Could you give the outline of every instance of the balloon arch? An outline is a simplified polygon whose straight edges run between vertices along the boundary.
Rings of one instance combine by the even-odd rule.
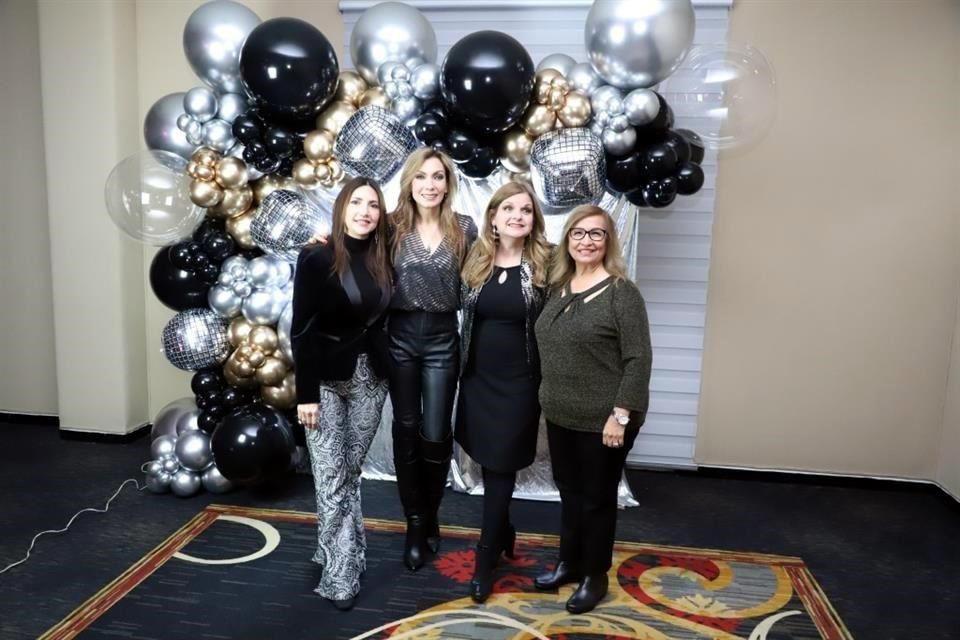
[[[668,207],[676,198],[696,193],[705,182],[701,163],[708,149],[730,149],[762,136],[773,104],[773,73],[756,49],[733,50],[720,46],[693,47],[695,19],[691,0],[595,0],[584,27],[587,62],[557,52],[535,64],[521,43],[502,31],[482,30],[463,36],[438,62],[436,37],[429,21],[415,8],[395,1],[378,4],[365,11],[350,34],[353,71],[341,69],[333,46],[322,32],[304,20],[283,17],[262,21],[252,10],[232,0],[210,0],[191,13],[183,32],[184,55],[203,85],[159,98],[144,117],[145,150],[119,162],[104,186],[107,209],[116,226],[134,239],[161,248],[150,265],[149,280],[157,299],[177,313],[162,331],[163,350],[170,364],[193,373],[192,395],[165,406],[153,420],[151,460],[145,467],[149,489],[184,496],[276,479],[296,463],[295,384],[289,338],[293,260],[311,235],[329,228],[332,202],[342,181],[358,174],[384,183],[388,198],[397,192],[396,174],[408,154],[421,145],[443,150],[454,160],[461,186],[456,207],[463,212],[482,212],[491,193],[507,180],[529,180],[546,212],[561,216],[576,205],[593,202],[619,212]],[[715,105],[707,114],[721,124],[703,135],[676,127],[666,84],[682,81],[686,95]],[[453,476],[463,489],[477,486],[465,464]]]

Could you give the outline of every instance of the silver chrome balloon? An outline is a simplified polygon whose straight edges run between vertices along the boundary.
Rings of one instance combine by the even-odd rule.
[[[440,74],[438,65],[431,63],[423,63],[413,67],[410,77],[410,84],[412,88],[414,97],[421,101],[428,102],[437,98],[439,94],[439,78]]]
[[[308,199],[298,192],[281,189],[269,194],[264,200],[251,224],[251,234],[258,247],[286,261],[295,261],[302,248],[315,233],[330,233],[332,214],[332,200],[328,203],[319,197]]]
[[[187,92],[184,97],[183,104],[184,112],[188,114],[201,123],[207,122],[216,116],[219,108],[219,103],[216,95],[212,90],[207,87],[195,87]]]
[[[540,71],[546,69],[552,69],[560,72],[563,76],[568,77],[573,68],[577,63],[575,59],[568,55],[563,53],[556,53],[545,56],[536,67],[536,71]]]
[[[177,419],[176,430],[179,443],[179,437],[188,432],[199,430],[199,423],[198,419],[202,411],[196,407],[185,412]]]
[[[208,293],[208,304],[210,308],[220,316],[227,319],[232,319],[240,314],[242,307],[242,297],[237,294],[231,286],[221,284],[217,284],[210,289]]]
[[[150,456],[154,459],[161,459],[163,456],[173,454],[175,450],[175,446],[177,439],[177,435],[162,435],[153,440],[150,447]]]
[[[630,125],[630,121],[624,112],[625,106],[625,99],[622,92],[615,87],[608,85],[603,85],[595,89],[590,99],[592,108],[595,115],[590,127],[592,133],[600,138],[606,151],[612,155],[623,156],[633,151],[636,141],[636,133]]]
[[[206,468],[213,459],[211,448],[210,437],[202,431],[197,430],[185,433],[179,437],[176,446],[176,456],[181,466],[186,469],[198,472]]]
[[[201,480],[203,488],[210,493],[221,494],[230,491],[233,487],[233,483],[222,475],[216,466],[212,465],[203,471],[201,476]]]
[[[334,151],[344,169],[352,175],[371,177],[382,184],[387,182],[401,167],[406,158],[419,144],[411,131],[393,114],[380,107],[372,105],[362,108],[352,115],[345,123],[335,142]]]
[[[219,108],[216,115],[217,118],[225,121],[231,123],[240,115],[248,110],[249,106],[247,99],[244,95],[237,93],[225,93],[219,97]]]
[[[692,46],[695,27],[695,15],[691,0],[595,0],[588,14],[584,30],[586,47],[589,59],[597,73],[609,84],[626,89],[651,87],[665,78],[678,68]]]
[[[236,144],[236,140],[233,135],[231,123],[220,119],[216,118],[204,123],[202,130],[202,143],[222,153],[226,153],[230,149]]]
[[[145,143],[148,149],[172,152],[188,161],[195,148],[194,144],[188,141],[185,133],[178,126],[178,119],[183,113],[183,103],[185,94],[181,92],[166,95],[155,102],[148,111],[144,119],[143,132]]]
[[[162,332],[162,344],[164,353],[169,362],[179,369],[192,371],[221,364],[229,356],[230,348],[227,333],[227,322],[209,309],[188,309],[177,314],[167,323]]]
[[[626,156],[635,148],[637,136],[636,132],[633,128],[629,128],[618,131],[612,128],[605,128],[602,132],[601,137],[602,143],[605,150],[612,155],[617,156]]]
[[[284,309],[278,321],[276,331],[281,352],[289,362],[293,362],[293,357],[290,330],[291,332],[293,305],[289,303]]]
[[[186,58],[196,75],[207,85],[219,92],[230,93],[242,93],[243,87],[240,76],[239,59],[242,46],[247,36],[260,22],[260,18],[251,10],[242,4],[228,0],[212,0],[201,5],[188,17],[183,34],[183,47]]]
[[[147,474],[145,477],[145,486],[151,493],[160,494],[168,492],[169,490],[172,477],[169,473],[163,472],[156,475]]]
[[[531,149],[531,179],[535,191],[540,199],[551,206],[572,206],[596,201],[604,194],[606,177],[604,151],[600,140],[587,128],[565,128],[549,132],[537,138]]]
[[[178,420],[185,414],[197,408],[193,397],[184,397],[173,401],[162,407],[155,417],[152,424],[150,437],[152,441],[161,436],[167,435],[176,436]]]
[[[622,103],[623,112],[626,116],[630,124],[634,126],[641,126],[650,123],[658,116],[660,109],[660,103],[656,93],[648,89],[635,89],[626,95]]]
[[[356,69],[370,85],[378,84],[377,71],[384,62],[393,61],[405,64],[409,61],[437,62],[437,45],[436,36],[432,26],[419,10],[401,2],[383,2],[366,9],[352,29],[350,41],[351,58]]]
[[[174,474],[170,484],[170,490],[179,497],[190,497],[197,493],[202,487],[200,475],[194,471],[185,468],[181,468]]]
[[[603,81],[597,74],[589,62],[583,62],[574,65],[567,75],[568,82],[573,89],[585,95],[590,96],[598,88],[603,85]]]
[[[282,290],[276,287],[255,290],[243,300],[242,309],[243,317],[253,324],[272,325],[278,321],[283,310],[289,301],[284,295]]]

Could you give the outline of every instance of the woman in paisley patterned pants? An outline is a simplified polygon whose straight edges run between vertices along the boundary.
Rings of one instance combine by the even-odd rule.
[[[300,253],[295,280],[291,332],[297,382],[298,416],[307,431],[307,442],[315,485],[318,515],[318,547],[313,559],[324,568],[316,592],[331,601],[338,610],[350,610],[359,591],[359,579],[365,568],[365,543],[360,497],[360,468],[377,430],[386,396],[389,361],[384,324],[393,284],[383,197],[379,186],[369,179],[355,178],[345,185],[334,203],[331,235],[327,244],[310,246]]]

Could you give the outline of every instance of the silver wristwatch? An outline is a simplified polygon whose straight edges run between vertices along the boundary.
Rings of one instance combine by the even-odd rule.
[[[629,414],[621,414],[614,412],[612,414],[617,422],[620,426],[625,427],[629,424],[630,420]]]

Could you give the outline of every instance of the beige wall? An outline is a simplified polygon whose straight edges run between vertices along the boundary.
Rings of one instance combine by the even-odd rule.
[[[0,192],[4,195],[0,209],[0,354],[0,411],[19,413],[56,415],[57,406],[52,294],[44,154],[37,9],[35,2],[3,0],[0,4],[0,112],[0,137],[5,152],[0,155]]]
[[[957,61],[960,57],[960,9],[950,0],[918,0],[910,2],[737,1],[732,15],[731,42],[750,42],[765,52],[778,71],[779,115],[770,135],[755,150],[721,159],[714,229],[697,460],[701,464],[794,469],[932,479],[938,463],[951,344],[957,325],[957,298],[960,281],[956,193],[956,145],[960,138]]]
[[[940,443],[938,466],[935,478],[938,483],[960,500],[960,323],[958,323],[954,336],[951,357],[950,370],[948,379],[942,429],[942,439]]]

